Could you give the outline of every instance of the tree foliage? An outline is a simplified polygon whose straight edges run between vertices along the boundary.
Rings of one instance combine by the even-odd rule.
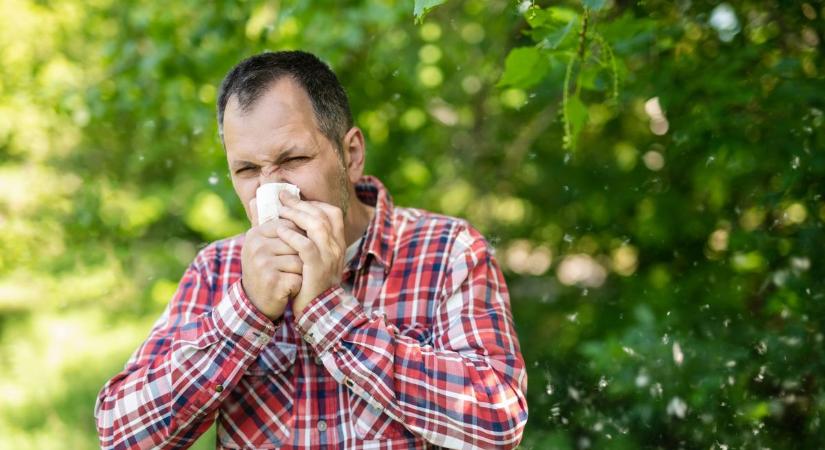
[[[514,2],[501,0],[304,2],[97,2],[7,2],[0,6],[0,52],[4,63],[0,96],[0,324],[0,448],[90,448],[96,445],[92,408],[96,392],[144,338],[197,249],[209,241],[243,231],[247,224],[231,186],[215,124],[214,95],[224,73],[241,58],[268,49],[304,49],[317,53],[334,67],[348,90],[356,120],[368,137],[368,171],[386,182],[396,203],[469,218],[495,246],[510,287],[514,315],[529,370],[529,420],[523,448],[821,448],[825,442],[825,345],[825,260],[823,256],[825,208],[823,4],[812,1],[588,1]],[[198,448],[211,448],[208,436]]]

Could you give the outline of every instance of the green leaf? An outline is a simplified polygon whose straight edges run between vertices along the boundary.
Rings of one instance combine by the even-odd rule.
[[[505,69],[497,86],[502,87],[507,86],[521,88],[528,88],[538,83],[545,76],[548,71],[550,66],[548,58],[538,49],[534,47],[520,47],[510,51],[505,62]]]
[[[531,7],[525,12],[524,16],[531,28],[536,28],[544,26],[549,23],[553,21],[553,14],[550,10],[542,9],[538,7]]]
[[[590,9],[595,11],[599,10],[605,6],[606,2],[606,0],[583,0],[583,4]]]
[[[416,22],[420,23],[424,18],[424,17],[429,10],[446,2],[448,0],[415,0],[414,5],[414,15]]]
[[[555,22],[562,23],[566,23],[573,19],[578,18],[579,14],[575,9],[563,7],[556,6],[547,8],[547,11]]]
[[[540,43],[541,48],[556,49],[572,34],[570,33],[574,26],[578,21],[578,17],[572,17],[564,27],[559,28],[552,32],[546,35]]]

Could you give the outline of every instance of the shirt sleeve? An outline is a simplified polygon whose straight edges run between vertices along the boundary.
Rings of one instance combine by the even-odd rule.
[[[101,448],[109,449],[158,448],[188,448],[211,424],[215,418],[218,406],[229,393],[275,332],[275,324],[254,307],[244,293],[240,280],[231,285],[225,295],[217,291],[216,283],[210,283],[194,263],[186,271],[172,300],[153,327],[148,338],[131,357],[123,370],[106,383],[97,397],[95,413]]]
[[[527,418],[526,390],[527,378],[511,314],[507,289],[502,274],[485,240],[470,228],[460,233],[452,251],[432,328],[433,345],[425,345],[413,338],[403,335],[381,315],[367,316],[358,300],[340,287],[331,288],[312,301],[296,324],[297,329],[320,356],[330,373],[378,411],[383,412],[429,442],[441,447],[467,449],[515,448],[519,444]]]

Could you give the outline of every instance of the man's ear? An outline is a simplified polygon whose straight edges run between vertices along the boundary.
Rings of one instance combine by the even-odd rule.
[[[343,160],[350,182],[355,183],[362,177],[364,171],[365,159],[365,140],[362,131],[357,127],[352,127],[346,134],[342,140]]]

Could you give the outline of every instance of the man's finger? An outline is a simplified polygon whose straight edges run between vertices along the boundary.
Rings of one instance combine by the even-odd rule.
[[[343,246],[344,242],[343,232],[344,226],[343,213],[340,208],[324,202],[308,200],[301,201],[295,196],[285,191],[281,193],[282,203],[286,208],[293,208],[304,212],[312,216],[317,220],[321,222],[326,222],[326,227],[336,238],[336,240],[340,240],[339,244]]]
[[[282,239],[279,237],[275,237],[277,238],[272,239],[267,243],[267,247],[271,254],[278,256],[281,255],[296,255],[299,253],[294,249]]]
[[[288,293],[289,297],[293,297],[297,296],[300,291],[302,283],[302,275],[299,274],[287,273],[286,272],[281,274],[282,278],[280,283]]]
[[[301,201],[299,197],[294,195],[290,192],[284,190],[279,192],[279,199],[282,205],[293,206]]]
[[[324,213],[314,205],[321,202],[302,201],[296,196],[286,191],[283,191],[279,194],[283,207],[296,209],[304,212],[314,217],[318,220],[322,220],[326,219]]]
[[[305,264],[308,263],[316,262],[318,257],[318,250],[315,243],[309,238],[295,231],[285,227],[283,227],[278,229],[279,237],[294,250],[297,251],[301,259]]]
[[[280,217],[277,222],[278,223],[301,234],[305,235],[307,234],[292,221],[286,218]]]
[[[258,226],[259,234],[265,237],[270,238],[278,238],[277,228],[281,226],[292,229],[300,233],[304,233],[298,227],[295,223],[290,220],[281,218],[279,219],[273,219],[266,222]]]
[[[319,210],[315,213],[318,215],[311,214],[303,210],[286,206],[280,211],[283,218],[289,219],[293,222],[301,229],[305,231],[307,236],[320,246],[325,245],[327,241],[332,233],[331,225],[325,215]]]
[[[279,225],[278,221],[274,220],[270,220],[266,222],[257,226],[259,234],[264,237],[269,238],[277,238],[278,236],[277,229]]]
[[[341,209],[335,206],[323,202],[310,201],[306,202],[322,211],[325,215],[332,226],[332,230],[337,239],[344,239],[343,233],[344,231],[344,226],[343,213]],[[340,242],[338,243],[345,247],[345,242]]]
[[[293,254],[291,255],[280,255],[275,257],[273,264],[273,269],[276,269],[282,272],[301,275],[303,272],[303,262],[297,254]]]

